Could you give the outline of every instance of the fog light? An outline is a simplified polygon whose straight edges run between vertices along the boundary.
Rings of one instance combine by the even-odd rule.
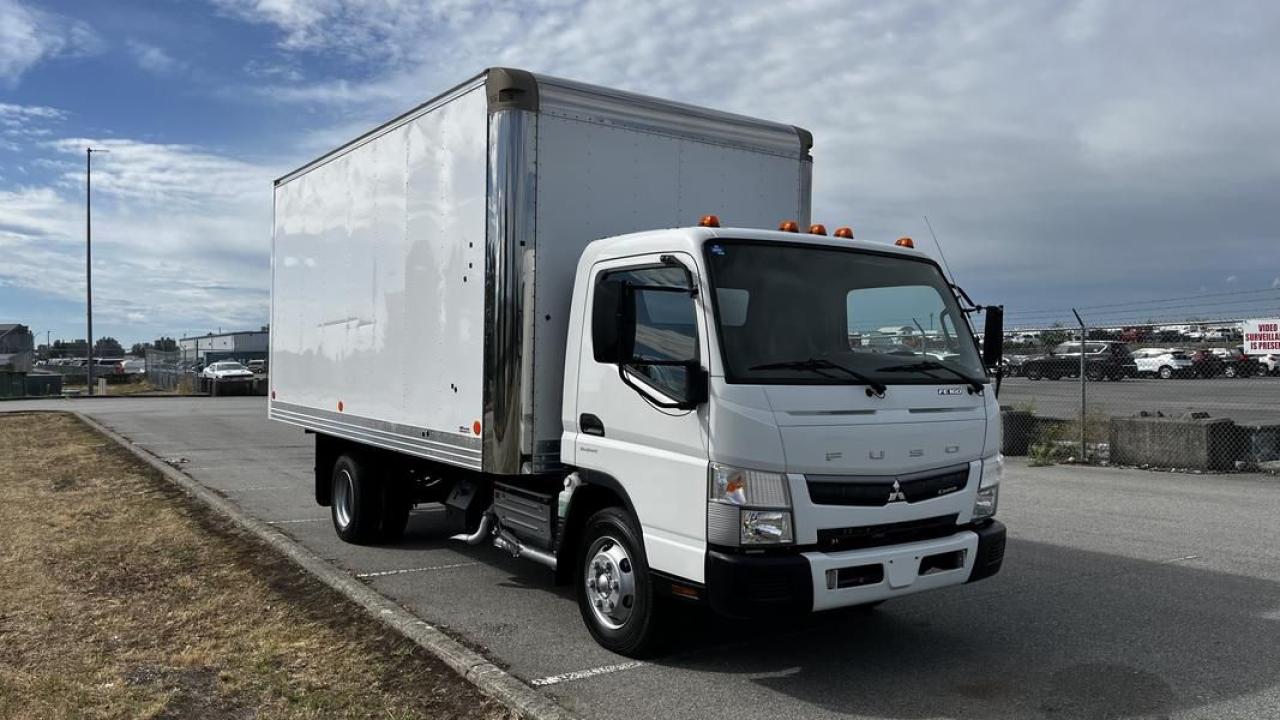
[[[982,489],[977,493],[973,510],[972,519],[977,520],[989,518],[995,515],[997,507],[999,485],[994,486]]]
[[[775,510],[757,510],[743,509],[741,513],[741,534],[740,538],[742,545],[784,544],[793,542],[792,518],[790,512]]]

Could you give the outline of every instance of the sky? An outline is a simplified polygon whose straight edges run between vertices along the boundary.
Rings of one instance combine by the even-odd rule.
[[[924,216],[928,216],[954,277],[978,301],[1005,304],[1008,325],[1035,326],[1070,320],[1070,307],[1083,307],[1090,323],[1280,314],[1280,3],[1208,3],[1179,0],[1045,2],[653,1],[648,2],[328,0],[0,0],[0,322],[21,322],[56,339],[84,337],[84,147],[107,150],[93,158],[94,335],[112,335],[126,344],[172,335],[259,327],[267,322],[272,179],[490,66],[512,66],[807,127],[815,135],[813,218],[829,226],[851,225],[860,239],[891,241],[904,234],[937,256]]]

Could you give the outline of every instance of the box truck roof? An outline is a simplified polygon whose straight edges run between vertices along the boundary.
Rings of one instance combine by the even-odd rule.
[[[489,113],[510,109],[524,110],[586,121],[603,122],[640,131],[682,136],[786,156],[808,158],[813,142],[812,134],[803,128],[574,81],[517,69],[496,67],[490,68],[279,178],[274,182],[278,186],[336,158],[484,84]]]
[[[706,240],[716,238],[765,241],[779,243],[817,245],[914,258],[930,259],[928,255],[916,249],[897,245],[811,234],[733,227],[723,228],[690,227],[639,232],[602,239],[589,244],[583,252],[582,262],[588,264],[614,258],[654,252],[661,252],[682,249],[694,255],[701,252],[701,247]],[[685,248],[676,247],[679,238],[685,242]]]

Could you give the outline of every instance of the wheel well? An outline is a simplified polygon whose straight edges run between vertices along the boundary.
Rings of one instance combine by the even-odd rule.
[[[607,486],[605,479],[593,474],[591,480],[578,487],[573,494],[563,526],[559,534],[559,541],[557,547],[557,566],[555,576],[556,584],[566,584],[572,581],[575,568],[577,550],[587,519],[600,510],[610,507],[618,507],[623,509],[635,519],[635,514],[630,502],[621,487],[614,488]],[[607,484],[616,484],[615,480]]]

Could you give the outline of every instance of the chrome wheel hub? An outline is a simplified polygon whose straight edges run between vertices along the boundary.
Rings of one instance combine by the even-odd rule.
[[[353,480],[349,472],[344,469],[340,473],[333,489],[333,496],[332,501],[337,522],[340,528],[345,528],[350,525],[353,512],[353,499],[354,493]]]
[[[635,602],[635,576],[633,564],[623,545],[611,537],[601,537],[593,543],[587,554],[587,563],[584,569],[584,580],[586,587],[586,596],[596,619],[603,626],[616,630],[622,628],[632,615]]]

